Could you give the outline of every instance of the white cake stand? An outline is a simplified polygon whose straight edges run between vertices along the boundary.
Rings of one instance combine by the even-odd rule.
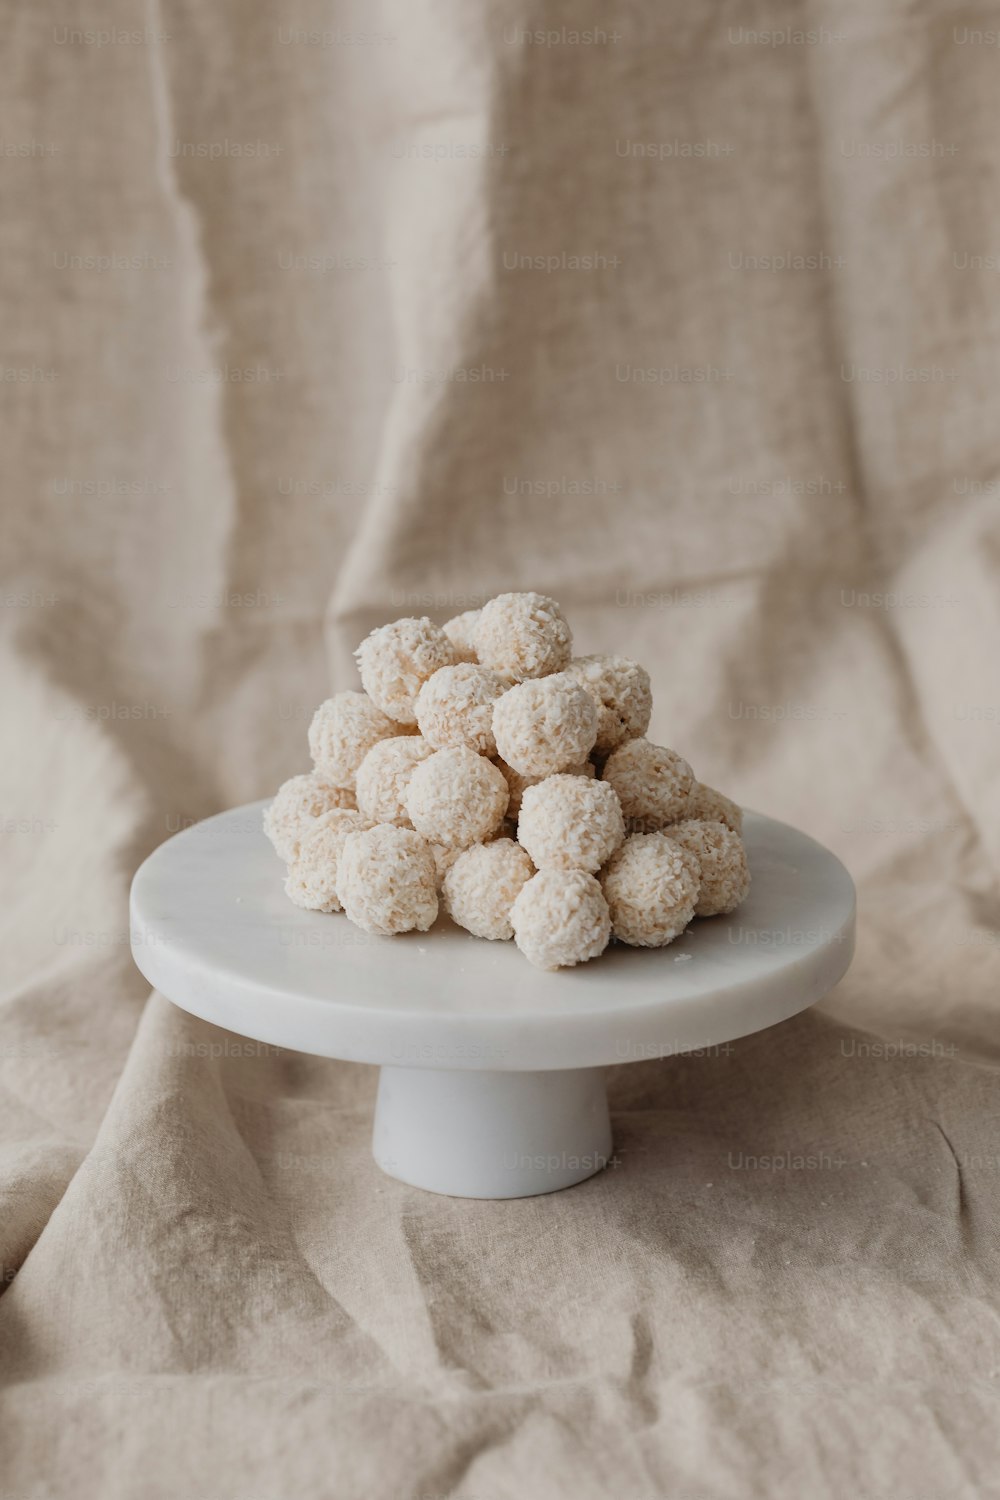
[[[666,950],[613,947],[591,964],[550,974],[533,969],[513,944],[476,940],[443,917],[429,933],[387,938],[369,937],[344,917],[298,910],[283,893],[283,868],[261,830],[261,802],[210,818],[166,841],[140,867],[131,891],[131,940],[135,961],[147,979],[178,1006],[210,1022],[266,1043],[381,1067],[373,1140],[374,1159],[386,1173],[424,1189],[462,1197],[507,1198],[548,1192],[578,1183],[604,1167],[613,1152],[605,1087],[605,1067],[711,1047],[780,1022],[821,999],[846,972],[853,953],[855,898],[852,880],[837,858],[802,832],[759,815],[747,814],[745,833],[753,879],[750,898],[734,916],[697,921]]]

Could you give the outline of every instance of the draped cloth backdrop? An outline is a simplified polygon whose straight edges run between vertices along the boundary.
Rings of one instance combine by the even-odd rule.
[[[293,0],[15,5],[6,0],[8,84],[2,106],[4,407],[0,942],[0,1495],[233,1500],[796,1497],[979,1497],[996,1492],[998,1112],[1000,485],[997,81],[1000,51],[982,16],[941,0],[724,4]],[[817,1012],[712,1055],[623,1066],[613,1078],[617,1163],[571,1193],[507,1204],[447,1201],[381,1178],[368,1155],[374,1071],[254,1046],[186,1017],[144,985],[128,957],[126,892],[138,860],[187,822],[265,793],[306,764],[307,718],[330,689],[356,685],[350,649],[375,623],[413,612],[445,618],[511,586],[542,589],[567,607],[579,651],[624,650],[649,665],[657,698],[651,733],[744,803],[801,825],[841,854],[860,883],[860,949],[851,975]]]

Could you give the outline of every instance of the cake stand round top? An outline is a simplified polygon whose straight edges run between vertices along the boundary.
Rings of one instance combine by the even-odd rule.
[[[382,938],[366,934],[341,914],[319,914],[294,907],[283,891],[283,867],[262,831],[263,801],[197,823],[160,846],[137,871],[131,891],[131,942],[136,963],[149,982],[182,1008],[237,1033],[294,1050],[380,1065],[522,1071],[581,1068],[667,1055],[720,1044],[783,1020],[822,998],[845,973],[853,952],[855,899],[852,879],[838,859],[809,836],[769,818],[747,813],[744,832],[753,879],[750,896],[734,915],[695,921],[683,936],[663,950],[613,946],[589,964],[548,974],[534,969],[511,942],[488,942],[468,935],[443,915],[429,932]]]

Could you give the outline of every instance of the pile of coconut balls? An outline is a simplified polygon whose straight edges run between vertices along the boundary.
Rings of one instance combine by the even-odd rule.
[[[637,662],[619,655],[573,657],[570,629],[557,602],[537,593],[505,593],[439,627],[426,618],[404,618],[374,630],[356,651],[364,691],[341,691],[318,707],[308,732],[314,770],[285,782],[265,813],[265,832],[288,867],[286,892],[298,906],[321,912],[341,912],[368,933],[387,935],[430,929],[442,905],[454,922],[479,938],[514,941],[532,964],[549,971],[597,958],[612,939],[639,947],[665,947],[695,918],[730,913],[745,899],[750,880],[737,805],[697,780],[681,755],[646,740],[652,705],[649,675]]]

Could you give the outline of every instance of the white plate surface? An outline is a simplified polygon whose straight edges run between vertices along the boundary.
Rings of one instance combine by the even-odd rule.
[[[512,944],[475,940],[443,917],[429,933],[379,939],[359,931],[343,914],[321,915],[296,908],[283,893],[284,869],[261,830],[263,801],[203,821],[162,844],[137,872],[130,897],[134,960],[149,981],[180,1007],[235,1032],[285,1048],[382,1065],[511,1070],[576,1068],[633,1061],[716,1045],[783,1020],[822,998],[845,973],[853,952],[855,898],[852,880],[839,859],[807,835],[767,817],[747,813],[744,833],[754,882],[747,903],[733,916],[699,920],[665,950],[614,947],[589,964],[551,974],[534,969]]]

